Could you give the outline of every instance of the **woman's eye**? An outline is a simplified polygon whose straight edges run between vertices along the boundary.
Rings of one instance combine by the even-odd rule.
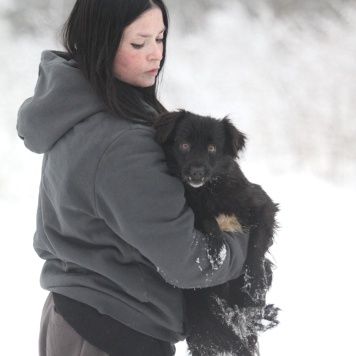
[[[215,153],[216,151],[216,146],[212,145],[209,145],[208,148],[208,152],[211,153]]]
[[[163,40],[163,38],[156,39],[156,42],[159,43],[163,43],[164,38]]]
[[[190,150],[191,146],[189,143],[184,142],[180,144],[180,148],[181,150],[186,152]]]
[[[144,44],[139,44],[131,43],[131,46],[135,49],[139,49],[143,48]]]

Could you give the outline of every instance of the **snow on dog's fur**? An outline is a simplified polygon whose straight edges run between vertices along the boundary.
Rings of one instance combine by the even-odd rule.
[[[193,356],[210,356],[222,354],[245,356],[252,356],[258,354],[258,334],[278,324],[277,317],[278,309],[271,305],[266,305],[266,294],[272,282],[272,263],[265,257],[273,242],[273,236],[276,225],[275,218],[277,207],[261,187],[248,181],[241,170],[236,160],[240,152],[244,148],[246,137],[226,118],[220,120],[209,117],[205,117],[181,110],[163,115],[155,121],[154,126],[157,130],[156,139],[163,147],[166,157],[167,166],[171,174],[181,179],[184,183],[186,199],[194,212],[196,220],[196,228],[207,236],[207,253],[213,269],[218,269],[224,261],[226,254],[226,248],[222,231],[239,232],[248,232],[250,236],[247,256],[243,276],[216,287],[184,291],[186,306],[188,335],[187,342],[189,349]]]

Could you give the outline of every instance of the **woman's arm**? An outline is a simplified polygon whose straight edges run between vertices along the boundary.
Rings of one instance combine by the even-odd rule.
[[[207,254],[205,236],[194,228],[194,215],[191,209],[187,206],[184,195],[184,187],[180,180],[169,175],[164,160],[164,155],[161,148],[154,140],[154,130],[147,128],[127,130],[112,143],[102,158],[97,173],[95,187],[97,213],[110,227],[117,235],[135,248],[154,265],[167,282],[181,288],[196,288],[216,285],[237,277],[241,274],[247,253],[248,235],[241,233],[224,233],[226,241],[226,256],[222,265],[216,270],[212,269]]]

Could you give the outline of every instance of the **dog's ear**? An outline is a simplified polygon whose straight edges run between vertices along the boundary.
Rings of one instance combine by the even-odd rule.
[[[186,113],[184,110],[178,110],[180,111],[170,112],[161,115],[154,119],[153,126],[156,130],[155,140],[161,145],[168,141],[169,138],[173,131],[173,130],[177,123]]]
[[[225,133],[226,137],[225,147],[227,151],[226,153],[230,154],[231,155],[236,158],[239,156],[239,152],[243,150],[245,146],[246,138],[246,136],[233,125],[227,117],[221,120],[221,121],[224,126]]]

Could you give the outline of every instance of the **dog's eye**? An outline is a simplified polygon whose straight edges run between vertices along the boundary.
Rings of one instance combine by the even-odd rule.
[[[180,148],[182,151],[186,151],[186,152],[190,151],[191,145],[189,143],[185,142],[184,142],[180,144]]]
[[[211,153],[215,153],[216,151],[216,146],[212,145],[209,145],[208,148],[208,152]]]

